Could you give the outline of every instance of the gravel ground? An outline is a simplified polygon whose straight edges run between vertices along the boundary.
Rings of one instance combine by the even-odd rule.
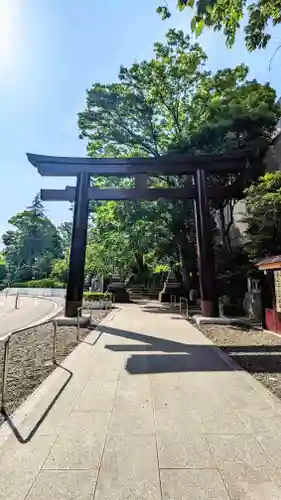
[[[223,350],[238,364],[244,369],[250,373],[279,398],[281,399],[281,336],[272,334],[266,331],[243,327],[234,327],[207,325],[201,325],[200,329],[213,343],[217,345]]]
[[[6,411],[10,414],[14,412],[23,402],[41,383],[55,368],[52,362],[52,350],[53,326],[52,323],[44,325],[29,329],[22,333],[16,334],[11,338],[9,354],[9,369],[8,374]],[[58,327],[57,332],[57,342],[56,346],[57,354],[57,361],[60,362],[77,346],[76,337],[76,327]],[[0,395],[3,383],[2,379],[4,347],[0,341]],[[93,321],[99,321],[105,317],[109,311],[93,311]],[[90,334],[90,329],[81,328],[81,339]],[[0,413],[0,425],[3,423],[4,419]]]

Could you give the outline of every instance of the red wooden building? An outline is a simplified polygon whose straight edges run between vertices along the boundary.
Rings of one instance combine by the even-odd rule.
[[[267,329],[281,334],[281,255],[277,255],[279,256],[267,257],[260,261],[256,264],[259,270],[263,271],[263,276],[261,280],[261,288],[263,312],[263,326]]]

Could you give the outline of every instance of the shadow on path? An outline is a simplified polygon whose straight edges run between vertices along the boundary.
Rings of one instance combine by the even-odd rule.
[[[222,346],[193,344],[183,343],[125,330],[118,329],[102,325],[100,328],[100,332],[143,343],[141,344],[134,344],[130,343],[126,344],[107,344],[105,348],[114,352],[131,352],[132,354],[127,361],[126,368],[130,374],[146,374],[206,371],[214,372],[246,369],[249,373],[281,373],[281,346],[254,345],[240,346]],[[217,350],[218,348],[224,351],[237,362],[240,366],[229,367],[224,360],[219,357]]]

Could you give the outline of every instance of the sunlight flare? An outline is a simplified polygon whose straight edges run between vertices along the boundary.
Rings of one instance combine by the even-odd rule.
[[[18,1],[0,0],[0,72],[4,74],[10,71],[17,62],[18,56],[18,52],[20,45],[19,41],[20,39],[20,6]]]

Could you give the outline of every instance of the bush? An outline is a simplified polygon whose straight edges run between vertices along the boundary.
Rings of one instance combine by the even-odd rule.
[[[13,288],[65,288],[65,286],[63,283],[59,282],[52,278],[43,278],[45,279],[37,280],[32,280],[24,282],[18,283],[12,283],[11,286]]]
[[[84,292],[83,297],[85,301],[99,301],[101,300],[108,301],[113,299],[113,294],[108,292],[102,293],[104,292]]]

